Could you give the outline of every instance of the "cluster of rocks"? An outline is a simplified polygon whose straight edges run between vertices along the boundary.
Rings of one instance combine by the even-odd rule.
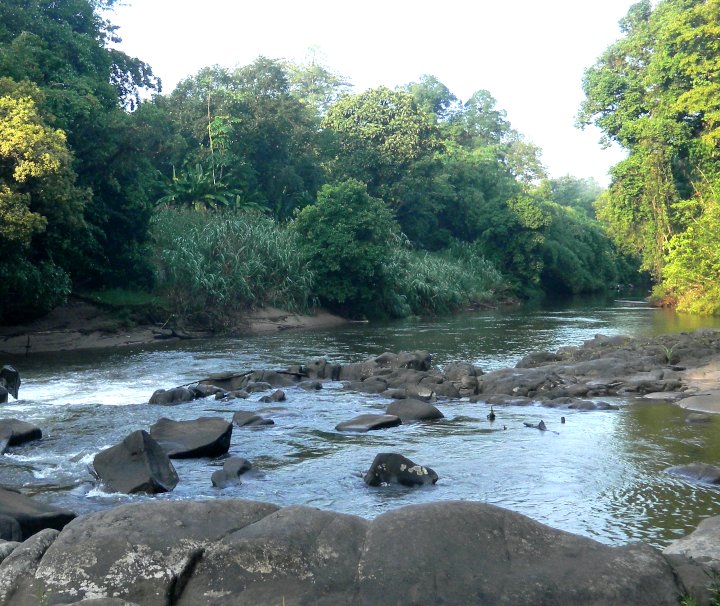
[[[673,568],[648,547],[610,548],[546,528],[513,514],[478,504],[446,504],[386,513],[372,522],[302,507],[278,509],[271,505],[239,501],[218,501],[229,508],[212,529],[211,516],[218,516],[215,503],[157,503],[123,508],[74,520],[74,513],[43,506],[16,492],[0,489],[0,540],[0,603],[29,604],[41,594],[49,605],[75,599],[113,596],[140,603],[235,603],[238,597],[257,604],[276,603],[281,595],[287,603],[377,603],[372,596],[391,596],[384,603],[465,603],[468,595],[483,603],[586,603],[592,587],[592,603],[664,604],[681,589],[675,579],[687,579],[695,591],[699,586],[697,562],[688,558],[688,549],[674,555]],[[366,414],[338,424],[335,430],[361,432],[392,427],[409,422],[432,422],[445,416],[433,403],[463,398],[496,406],[535,404],[579,410],[614,409],[599,397],[641,395],[691,402],[712,396],[701,381],[720,368],[720,335],[713,330],[671,335],[648,340],[598,336],[580,346],[527,355],[514,368],[487,372],[469,363],[455,363],[436,369],[428,352],[385,353],[353,364],[333,364],[321,359],[282,370],[258,370],[217,374],[186,386],[156,390],[148,403],[169,406],[211,397],[225,402],[263,392],[262,402],[284,402],[287,388],[321,389],[324,381],[341,381],[344,388],[391,399],[383,414]],[[233,427],[270,426],[274,421],[254,411],[235,411],[232,422],[215,416],[183,421],[161,418],[148,430],[136,430],[118,444],[95,455],[92,470],[111,491],[156,493],[173,490],[179,479],[170,459],[192,457],[224,457],[228,452]],[[393,483],[411,486],[434,484],[439,478],[433,470],[396,453],[378,453],[363,480],[370,486]],[[43,437],[40,429],[17,419],[1,419],[0,450]],[[229,458],[211,477],[212,485],[221,488],[237,482],[253,465],[243,458]],[[720,483],[720,469],[701,462],[667,470],[687,480]],[[162,535],[125,553],[131,535],[154,516]],[[388,554],[401,545],[402,571],[393,563],[392,556],[369,549],[386,532]],[[78,560],[83,549],[100,549],[111,544],[107,557]],[[608,572],[599,585],[589,574],[602,561]],[[487,519],[498,525],[489,544],[482,538]],[[471,545],[466,530],[475,524],[482,526]],[[693,412],[688,423],[707,422],[708,416]],[[456,569],[442,563],[448,555],[458,558]],[[539,580],[523,584],[519,571]],[[558,559],[551,566],[544,555],[556,552]],[[501,564],[510,552],[513,566]],[[447,586],[426,580],[444,578]],[[444,551],[444,538],[455,541]],[[629,569],[639,576],[626,581]],[[400,576],[387,575],[383,564]],[[528,427],[546,429],[542,423]],[[86,562],[97,562],[89,571]]]
[[[280,507],[262,502],[220,499],[207,501],[167,501],[126,505],[76,518],[59,532],[48,528],[21,543],[0,543],[0,604],[14,606],[71,604],[178,605],[330,605],[527,604],[554,606],[565,604],[676,606],[680,595],[691,596],[700,604],[707,604],[707,578],[702,577],[709,566],[719,565],[720,517],[704,522],[694,534],[670,546],[664,554],[642,543],[612,547],[546,526],[517,513],[483,503],[451,501],[397,508],[372,520],[303,506]]]

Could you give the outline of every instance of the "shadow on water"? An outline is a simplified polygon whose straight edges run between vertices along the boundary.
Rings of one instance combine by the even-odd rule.
[[[518,511],[546,524],[613,544],[642,539],[658,547],[694,528],[702,517],[720,514],[717,488],[688,483],[663,473],[667,467],[697,461],[716,464],[720,463],[720,417],[705,425],[686,425],[684,411],[670,404],[620,401],[620,411],[583,412],[508,405],[495,408],[496,422],[486,420],[489,407],[483,402],[437,401],[446,419],[360,434],[337,433],[335,425],[362,413],[379,413],[389,401],[376,396],[344,391],[336,382],[315,393],[288,387],[286,403],[270,407],[258,401],[263,392],[224,404],[211,399],[166,408],[146,404],[154,389],[185,384],[216,372],[282,367],[320,357],[342,364],[389,351],[428,349],[439,368],[452,361],[471,361],[486,371],[512,365],[529,352],[579,344],[599,333],[647,336],[702,327],[720,327],[720,318],[700,320],[650,308],[641,301],[597,298],[508,309],[475,311],[435,320],[415,319],[383,324],[355,324],[328,331],[287,332],[248,338],[188,342],[100,352],[66,352],[15,361],[23,377],[20,400],[0,406],[0,416],[22,418],[43,428],[44,439],[18,447],[0,461],[0,483],[35,495],[45,501],[83,513],[122,503],[158,499],[240,497],[282,504],[305,504],[370,517],[402,505],[452,499],[479,500]],[[149,428],[161,415],[180,420],[211,414],[230,420],[236,410],[262,411],[276,423],[260,429],[234,428],[229,455],[251,459],[255,470],[236,485],[221,491],[211,486],[210,477],[223,460],[174,461],[181,481],[173,492],[155,497],[108,494],[94,482],[87,468],[97,452],[122,440],[130,431]],[[398,452],[438,472],[440,479],[436,486],[419,489],[365,486],[361,478],[378,452]],[[549,430],[545,432],[523,426],[543,419]]]

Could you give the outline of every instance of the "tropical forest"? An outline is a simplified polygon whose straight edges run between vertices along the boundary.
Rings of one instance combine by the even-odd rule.
[[[621,36],[586,70],[577,126],[598,125],[607,144],[618,143],[628,154],[612,170],[608,189],[585,177],[548,178],[539,149],[515,129],[488,89],[462,100],[430,73],[392,90],[382,86],[361,91],[317,60],[300,63],[260,56],[250,64],[235,67],[207,66],[166,92],[150,65],[117,49],[119,33],[111,20],[114,0],[3,0],[0,9],[0,324],[14,325],[42,316],[73,295],[141,300],[182,321],[221,331],[237,313],[267,305],[303,312],[319,306],[351,318],[397,318],[450,313],[462,309],[552,295],[588,293],[644,285],[658,303],[701,314],[720,313],[720,1],[716,0],[645,0],[633,5],[621,24]]]

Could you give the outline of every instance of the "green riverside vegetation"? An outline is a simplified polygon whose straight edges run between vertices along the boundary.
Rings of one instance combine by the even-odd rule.
[[[393,90],[382,86],[355,94],[347,81],[315,61],[299,64],[263,57],[238,68],[206,67],[164,94],[150,66],[113,48],[118,33],[108,18],[116,0],[4,0],[0,10],[0,323],[13,324],[43,315],[73,292],[121,302],[125,291],[182,321],[216,330],[228,328],[249,308],[270,305],[303,312],[319,305],[351,317],[396,317],[446,313],[515,298],[600,291],[653,278],[658,298],[697,313],[720,313],[720,254],[718,222],[720,115],[720,0],[665,0],[635,4],[621,24],[622,35],[586,73],[578,124],[598,124],[607,138],[628,149],[628,157],[612,169],[612,183],[607,191],[591,180],[572,177],[547,178],[539,149],[513,128],[489,91],[480,89],[463,101],[431,74]]]

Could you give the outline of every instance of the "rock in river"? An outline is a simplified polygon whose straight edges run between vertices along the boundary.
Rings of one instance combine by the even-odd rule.
[[[387,415],[394,415],[400,418],[403,423],[410,421],[426,421],[444,418],[443,413],[432,404],[419,400],[408,398],[391,403],[386,410]]]
[[[170,458],[189,458],[214,457],[222,455],[228,452],[232,433],[232,424],[219,417],[202,417],[194,420],[177,421],[166,418],[159,419],[150,429],[150,434],[160,445]]]
[[[41,530],[49,528],[59,530],[76,517],[75,513],[50,506],[34,500],[16,491],[0,488],[0,539],[10,541],[22,541]]]
[[[178,476],[170,460],[159,444],[145,430],[139,430],[130,434],[119,444],[100,452],[95,456],[93,464],[94,471],[106,486],[108,490],[130,494],[141,492],[154,494],[172,491],[178,482]]]
[[[397,426],[401,424],[401,419],[394,415],[364,414],[340,423],[336,427],[336,431],[359,432],[366,432],[372,430],[376,430],[393,427]]]
[[[408,486],[416,486],[434,484],[438,481],[438,474],[432,469],[417,464],[402,455],[395,453],[379,453],[375,458],[370,468],[364,476],[364,482],[370,486],[378,486],[384,483],[389,484],[393,483]]]

